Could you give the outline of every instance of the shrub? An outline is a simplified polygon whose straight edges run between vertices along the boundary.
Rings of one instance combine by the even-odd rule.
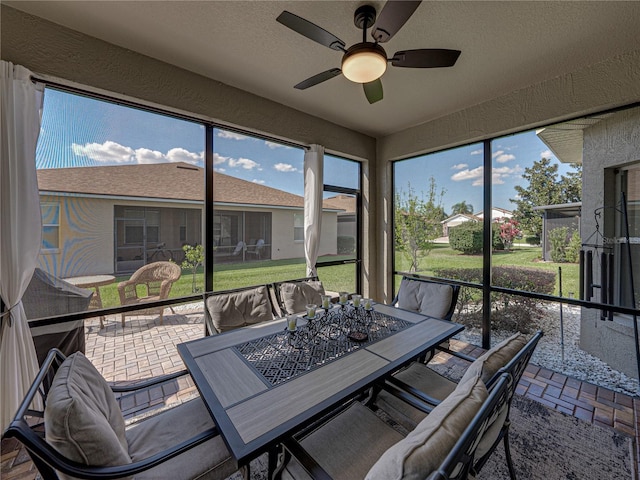
[[[355,253],[355,237],[351,236],[337,236],[337,248],[338,254],[351,254]]]
[[[550,251],[551,258],[553,262],[562,263],[567,261],[566,254],[566,248],[568,243],[568,233],[569,231],[567,227],[561,227],[550,230],[548,236],[551,248]]]
[[[468,221],[463,223],[460,225],[449,229],[449,243],[452,249],[460,251],[466,254],[477,254],[482,251],[483,239],[483,225],[479,222]]]
[[[496,330],[519,331],[526,333],[533,331],[535,320],[541,312],[540,300],[502,293],[494,292],[491,298],[493,308],[491,315],[492,325]],[[552,294],[555,287],[556,273],[540,269],[532,269],[517,267],[500,266],[493,268],[493,286],[545,294]],[[482,318],[481,312],[482,292],[478,289],[467,287],[462,287],[459,295],[457,309],[459,314],[466,313],[459,316],[458,320],[472,327],[477,328],[481,326]],[[458,269],[444,269],[434,270],[436,277],[453,279],[471,283],[482,283],[482,268]]]
[[[566,257],[567,262],[574,263],[579,263],[579,253],[582,246],[582,242],[580,234],[578,231],[574,231],[570,239],[565,251]]]
[[[533,246],[540,246],[541,244],[540,237],[536,236],[528,236],[526,237],[525,238],[525,243],[526,243]]]

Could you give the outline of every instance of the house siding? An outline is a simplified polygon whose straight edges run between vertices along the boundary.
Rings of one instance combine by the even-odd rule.
[[[616,205],[613,168],[640,161],[640,109],[636,108],[632,110],[622,111],[584,130],[582,215],[581,224],[581,236],[584,241],[596,231],[596,220],[594,212],[597,208]],[[632,319],[627,316],[614,315],[614,321],[600,321],[600,310],[582,308],[580,347],[605,361],[614,368],[632,377],[638,377],[637,366],[635,362],[635,345]],[[600,224],[600,230],[606,238],[615,237],[613,209],[605,209]],[[600,279],[599,263],[594,261],[594,279]],[[593,301],[600,301],[600,289],[594,289]]]

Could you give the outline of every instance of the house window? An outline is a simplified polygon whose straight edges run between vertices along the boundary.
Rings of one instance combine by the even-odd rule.
[[[60,207],[58,203],[41,203],[42,229],[42,247],[44,250],[59,249],[59,221]]]
[[[294,241],[298,242],[299,241],[304,241],[304,214],[300,213],[294,213]]]
[[[640,162],[618,171],[617,175],[618,205],[623,206],[620,202],[624,193],[627,208],[618,208],[616,218],[616,240],[615,245],[618,276],[618,296],[620,306],[637,307],[640,303],[640,166]],[[631,278],[633,278],[633,284],[636,292],[631,291]],[[627,218],[625,219],[623,214],[626,209]],[[628,222],[628,240],[626,229]],[[635,295],[635,306],[633,301]]]

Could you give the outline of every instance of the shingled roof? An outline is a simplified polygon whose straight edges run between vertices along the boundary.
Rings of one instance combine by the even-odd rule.
[[[41,191],[99,195],[198,201],[204,201],[204,178],[203,169],[183,162],[169,163],[66,168],[52,169],[42,169],[37,171],[39,188]],[[281,206],[303,208],[304,197],[216,172],[214,176],[214,202],[232,204]]]

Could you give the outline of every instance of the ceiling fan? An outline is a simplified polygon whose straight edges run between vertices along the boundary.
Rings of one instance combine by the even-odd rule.
[[[356,9],[354,16],[354,23],[362,32],[362,42],[353,45],[347,49],[345,43],[334,35],[320,27],[286,10],[279,15],[276,20],[296,32],[320,44],[344,53],[342,60],[341,68],[334,68],[315,75],[297,84],[294,88],[303,90],[335,77],[341,73],[348,79],[357,83],[362,83],[367,100],[372,104],[383,99],[383,89],[380,77],[385,73],[388,61],[395,67],[424,68],[450,67],[455,64],[461,52],[457,50],[441,49],[419,49],[398,51],[391,58],[387,58],[386,52],[380,44],[389,41],[407,21],[422,1],[388,0],[376,21],[376,11],[373,6],[363,5]],[[367,42],[367,29],[372,27],[373,42]]]

